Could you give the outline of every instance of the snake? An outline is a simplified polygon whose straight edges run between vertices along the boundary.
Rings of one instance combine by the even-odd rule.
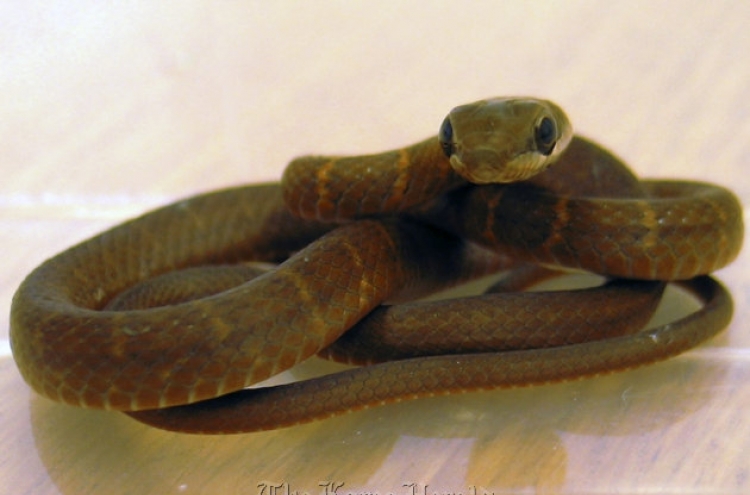
[[[623,370],[665,359],[700,344],[727,326],[732,316],[732,299],[724,287],[708,274],[732,262],[742,246],[743,228],[741,204],[729,189],[703,182],[638,179],[621,160],[595,142],[575,134],[563,109],[548,100],[503,96],[458,106],[447,115],[436,135],[407,147],[366,156],[303,156],[289,163],[280,182],[232,187],[188,197],[115,226],[48,259],[30,273],[16,291],[11,304],[10,340],[14,359],[24,380],[41,396],[75,406],[121,411],[140,421],[163,429],[193,433],[238,433],[286,427],[388,403],[436,395],[555,382]],[[564,292],[516,292],[516,279],[538,280],[562,269],[596,273],[611,281],[600,287]],[[643,329],[669,280],[680,285],[702,302],[701,309],[666,325]],[[255,385],[317,354],[360,365],[338,373],[269,388]],[[500,271],[508,276],[496,292],[454,300],[422,301],[413,299],[453,284]]]

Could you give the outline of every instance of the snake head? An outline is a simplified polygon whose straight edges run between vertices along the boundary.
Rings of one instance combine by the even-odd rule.
[[[572,127],[563,110],[552,102],[530,98],[495,98],[455,107],[444,120],[439,133],[440,144],[456,172],[469,181],[478,184],[514,182],[527,179],[542,171],[555,162],[572,138]]]

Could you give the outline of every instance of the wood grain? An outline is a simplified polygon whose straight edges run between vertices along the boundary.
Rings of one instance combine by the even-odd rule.
[[[435,133],[446,111],[458,103],[496,95],[527,94],[556,100],[565,108],[578,131],[607,145],[643,176],[707,179],[732,187],[745,205],[750,198],[750,180],[744,166],[750,151],[750,64],[743,63],[750,48],[750,7],[739,2],[603,2],[582,0],[533,6],[524,2],[480,3],[457,10],[454,1],[430,6],[400,2],[296,3],[133,2],[121,7],[84,1],[0,6],[0,148],[4,181],[0,185],[0,238],[6,248],[0,268],[0,308],[7,316],[11,295],[26,273],[43,259],[115,222],[172,199],[217,187],[278,178],[289,159],[308,152],[332,154],[370,152],[407,144]],[[34,396],[18,376],[7,345],[7,323],[0,328],[1,419],[0,493],[258,493],[287,488],[316,495],[343,483],[337,493],[371,491],[400,493],[538,491],[566,493],[635,491],[741,493],[750,491],[746,452],[750,449],[749,384],[750,259],[745,254],[718,275],[735,294],[736,317],[724,335],[689,354],[655,367],[569,384],[432,399],[367,411],[288,430],[223,438],[180,436],[150,429],[118,415],[68,408]],[[282,379],[298,378],[331,370],[329,364],[312,362]],[[673,290],[661,317],[686,311],[687,301]]]

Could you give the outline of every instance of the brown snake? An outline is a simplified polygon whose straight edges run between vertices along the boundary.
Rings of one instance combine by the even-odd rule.
[[[397,400],[462,391],[550,382],[625,369],[669,357],[697,345],[728,325],[733,304],[723,287],[705,274],[729,264],[739,252],[743,235],[741,206],[728,190],[706,183],[638,181],[617,159],[593,143],[573,136],[563,111],[549,102],[529,99],[493,99],[455,108],[446,119],[438,136],[400,150],[362,158],[305,157],[291,162],[281,183],[221,190],[183,200],[111,229],[44,262],[26,278],[14,296],[11,312],[11,343],[17,366],[32,388],[46,397],[78,406],[125,411],[144,422],[176,431],[226,433],[278,428]],[[519,262],[559,266],[630,279],[677,280],[705,304],[699,311],[663,327],[638,331],[658,301],[663,282],[614,282],[599,289],[558,293],[496,294],[461,300],[378,307],[388,299],[502,269]],[[284,386],[242,390],[319,353],[354,362],[383,362]],[[263,274],[238,275],[241,269],[221,268],[230,279],[191,289],[210,277],[200,270],[182,294],[170,281],[164,290],[157,281],[173,272],[201,265],[231,265],[250,260],[287,261]],[[510,182],[514,184],[467,186],[466,179],[481,183]],[[129,296],[140,309],[125,309]]]

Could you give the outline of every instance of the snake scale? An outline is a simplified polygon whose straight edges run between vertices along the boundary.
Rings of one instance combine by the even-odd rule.
[[[729,324],[733,304],[726,290],[707,274],[730,263],[738,254],[743,238],[742,210],[737,197],[722,187],[699,182],[638,180],[615,156],[589,140],[574,135],[565,113],[551,102],[529,98],[494,98],[456,107],[445,119],[437,136],[402,149],[360,157],[303,157],[290,162],[280,183],[237,187],[190,197],[116,226],[44,262],[25,279],[14,296],[11,311],[11,346],[22,377],[41,395],[76,406],[119,410],[156,427],[184,432],[229,433],[278,428],[390,402],[446,393],[551,382],[625,369],[673,356],[706,340]],[[551,267],[589,271],[614,279],[600,288],[554,293],[516,293],[507,290],[549,275]],[[702,309],[666,326],[641,330],[658,302],[666,281],[676,281],[701,300]],[[403,300],[499,270],[509,275],[499,292],[465,299],[384,305],[388,301]],[[271,388],[247,388],[317,354],[363,366],[327,376]],[[257,271],[255,261],[279,264]]]

